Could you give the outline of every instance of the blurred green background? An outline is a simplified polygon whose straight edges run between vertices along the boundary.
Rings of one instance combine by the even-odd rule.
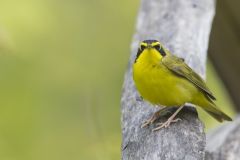
[[[131,40],[134,30],[139,1],[85,0],[71,0],[67,1],[61,0],[1,0],[0,5],[0,104],[0,159],[5,160],[100,160],[120,159],[121,132],[120,127],[120,100],[123,77],[129,57]],[[209,65],[208,76],[208,83],[218,99],[217,105],[228,108],[226,112],[232,115],[231,104],[211,65]],[[219,124],[201,111],[201,117],[208,129]]]

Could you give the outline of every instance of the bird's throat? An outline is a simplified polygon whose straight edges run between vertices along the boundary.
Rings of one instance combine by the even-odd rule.
[[[162,58],[161,54],[154,49],[146,49],[141,55],[138,60],[139,62],[144,64],[147,65],[152,65],[159,64],[159,62],[160,62]]]

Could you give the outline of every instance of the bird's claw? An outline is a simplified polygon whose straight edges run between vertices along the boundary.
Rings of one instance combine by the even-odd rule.
[[[153,123],[157,118],[155,118],[154,116],[144,122],[141,126],[141,128],[143,128]]]
[[[159,126],[155,128],[151,131],[156,131],[162,129],[160,128],[165,128],[169,127],[171,123],[175,123],[179,121],[181,121],[181,119],[180,118],[172,119],[169,118],[166,122],[157,123],[157,126]]]

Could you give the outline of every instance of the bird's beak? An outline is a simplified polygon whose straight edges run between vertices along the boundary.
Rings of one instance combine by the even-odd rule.
[[[151,44],[147,44],[147,49],[151,49],[152,47],[152,45]]]

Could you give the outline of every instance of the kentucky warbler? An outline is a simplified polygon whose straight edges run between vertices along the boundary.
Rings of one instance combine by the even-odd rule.
[[[142,127],[146,126],[153,123],[158,117],[162,111],[166,110],[167,107],[174,106],[180,107],[177,110],[166,122],[158,124],[158,127],[153,130],[161,129],[163,127],[168,127],[170,123],[178,121],[180,119],[174,119],[177,114],[183,107],[185,103],[191,103],[197,105],[203,109],[218,121],[221,122],[224,120],[231,121],[232,119],[227,115],[217,108],[213,101],[216,100],[212,93],[206,85],[203,79],[188,66],[184,61],[184,60],[173,55],[166,49],[162,45],[159,41],[155,40],[146,40],[141,42],[139,47],[135,61],[133,65],[133,78],[137,89],[142,97],[150,102],[155,105],[160,105],[165,106],[154,114],[151,118],[144,123]]]

